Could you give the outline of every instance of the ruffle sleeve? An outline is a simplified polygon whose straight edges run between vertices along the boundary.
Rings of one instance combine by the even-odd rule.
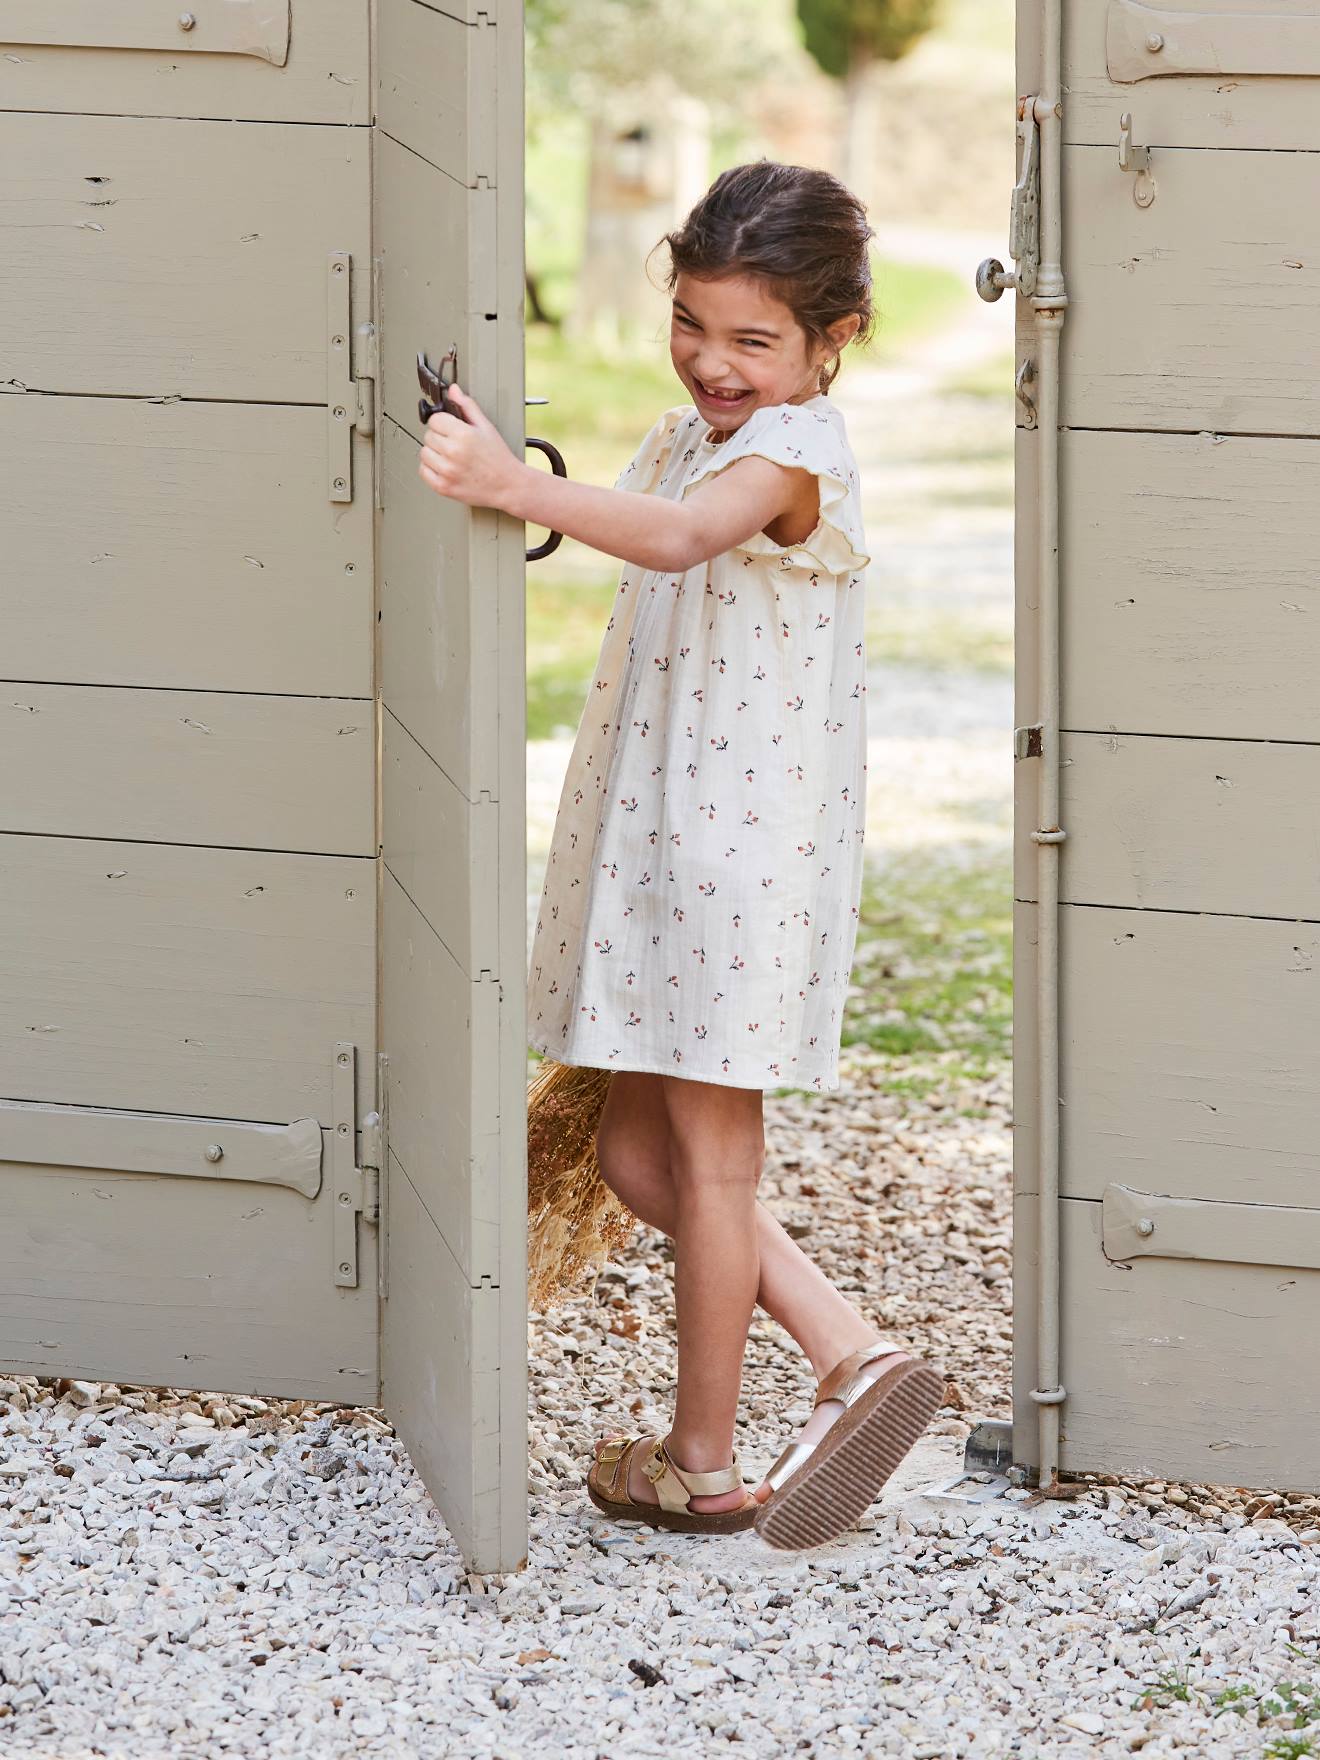
[[[690,422],[692,412],[690,406],[677,406],[666,411],[659,417],[645,436],[632,460],[621,471],[614,484],[614,488],[632,492],[650,492],[655,488],[661,467],[672,452],[680,428]]]
[[[739,459],[755,454],[791,467],[810,470],[818,478],[819,520],[814,530],[797,544],[779,545],[759,530],[733,548],[739,552],[778,558],[782,569],[796,567],[838,575],[858,572],[872,560],[865,547],[856,466],[832,415],[797,404],[762,405],[726,440],[701,461],[683,487],[683,496]]]

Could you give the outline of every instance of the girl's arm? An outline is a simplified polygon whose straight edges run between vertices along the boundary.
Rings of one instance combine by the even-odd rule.
[[[600,488],[553,476],[516,458],[479,406],[455,385],[448,392],[469,420],[438,412],[429,419],[419,461],[419,475],[438,493],[471,505],[494,507],[528,523],[558,530],[624,562],[655,571],[680,573],[739,544],[780,516],[789,514],[792,528],[809,534],[818,519],[818,485],[813,473],[754,456],[738,460],[680,502],[630,491]]]

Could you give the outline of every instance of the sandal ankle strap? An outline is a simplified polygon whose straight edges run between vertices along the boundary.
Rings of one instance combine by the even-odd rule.
[[[908,1356],[912,1355],[905,1347],[895,1342],[882,1339],[864,1347],[844,1358],[830,1370],[818,1386],[814,1404],[817,1408],[830,1399],[841,1399],[847,1404],[851,1404],[864,1388],[868,1380],[859,1373],[865,1365],[882,1356],[898,1353]]]
[[[729,1466],[710,1472],[700,1473],[679,1468],[672,1458],[666,1438],[656,1440],[648,1458],[642,1463],[642,1470],[654,1485],[662,1508],[686,1511],[692,1496],[715,1495],[742,1489],[744,1481],[736,1450]],[[670,1482],[671,1478],[682,1488],[682,1493]]]

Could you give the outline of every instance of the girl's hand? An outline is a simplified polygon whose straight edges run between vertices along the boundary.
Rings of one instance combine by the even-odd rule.
[[[437,411],[429,418],[419,458],[419,476],[437,493],[467,504],[504,510],[526,465],[513,454],[496,428],[473,399],[455,384],[449,387],[448,395],[468,419]]]

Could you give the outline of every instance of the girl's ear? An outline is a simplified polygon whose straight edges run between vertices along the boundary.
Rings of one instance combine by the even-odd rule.
[[[861,327],[861,314],[852,313],[828,326],[828,333],[831,337],[837,350],[841,352],[853,338]]]

